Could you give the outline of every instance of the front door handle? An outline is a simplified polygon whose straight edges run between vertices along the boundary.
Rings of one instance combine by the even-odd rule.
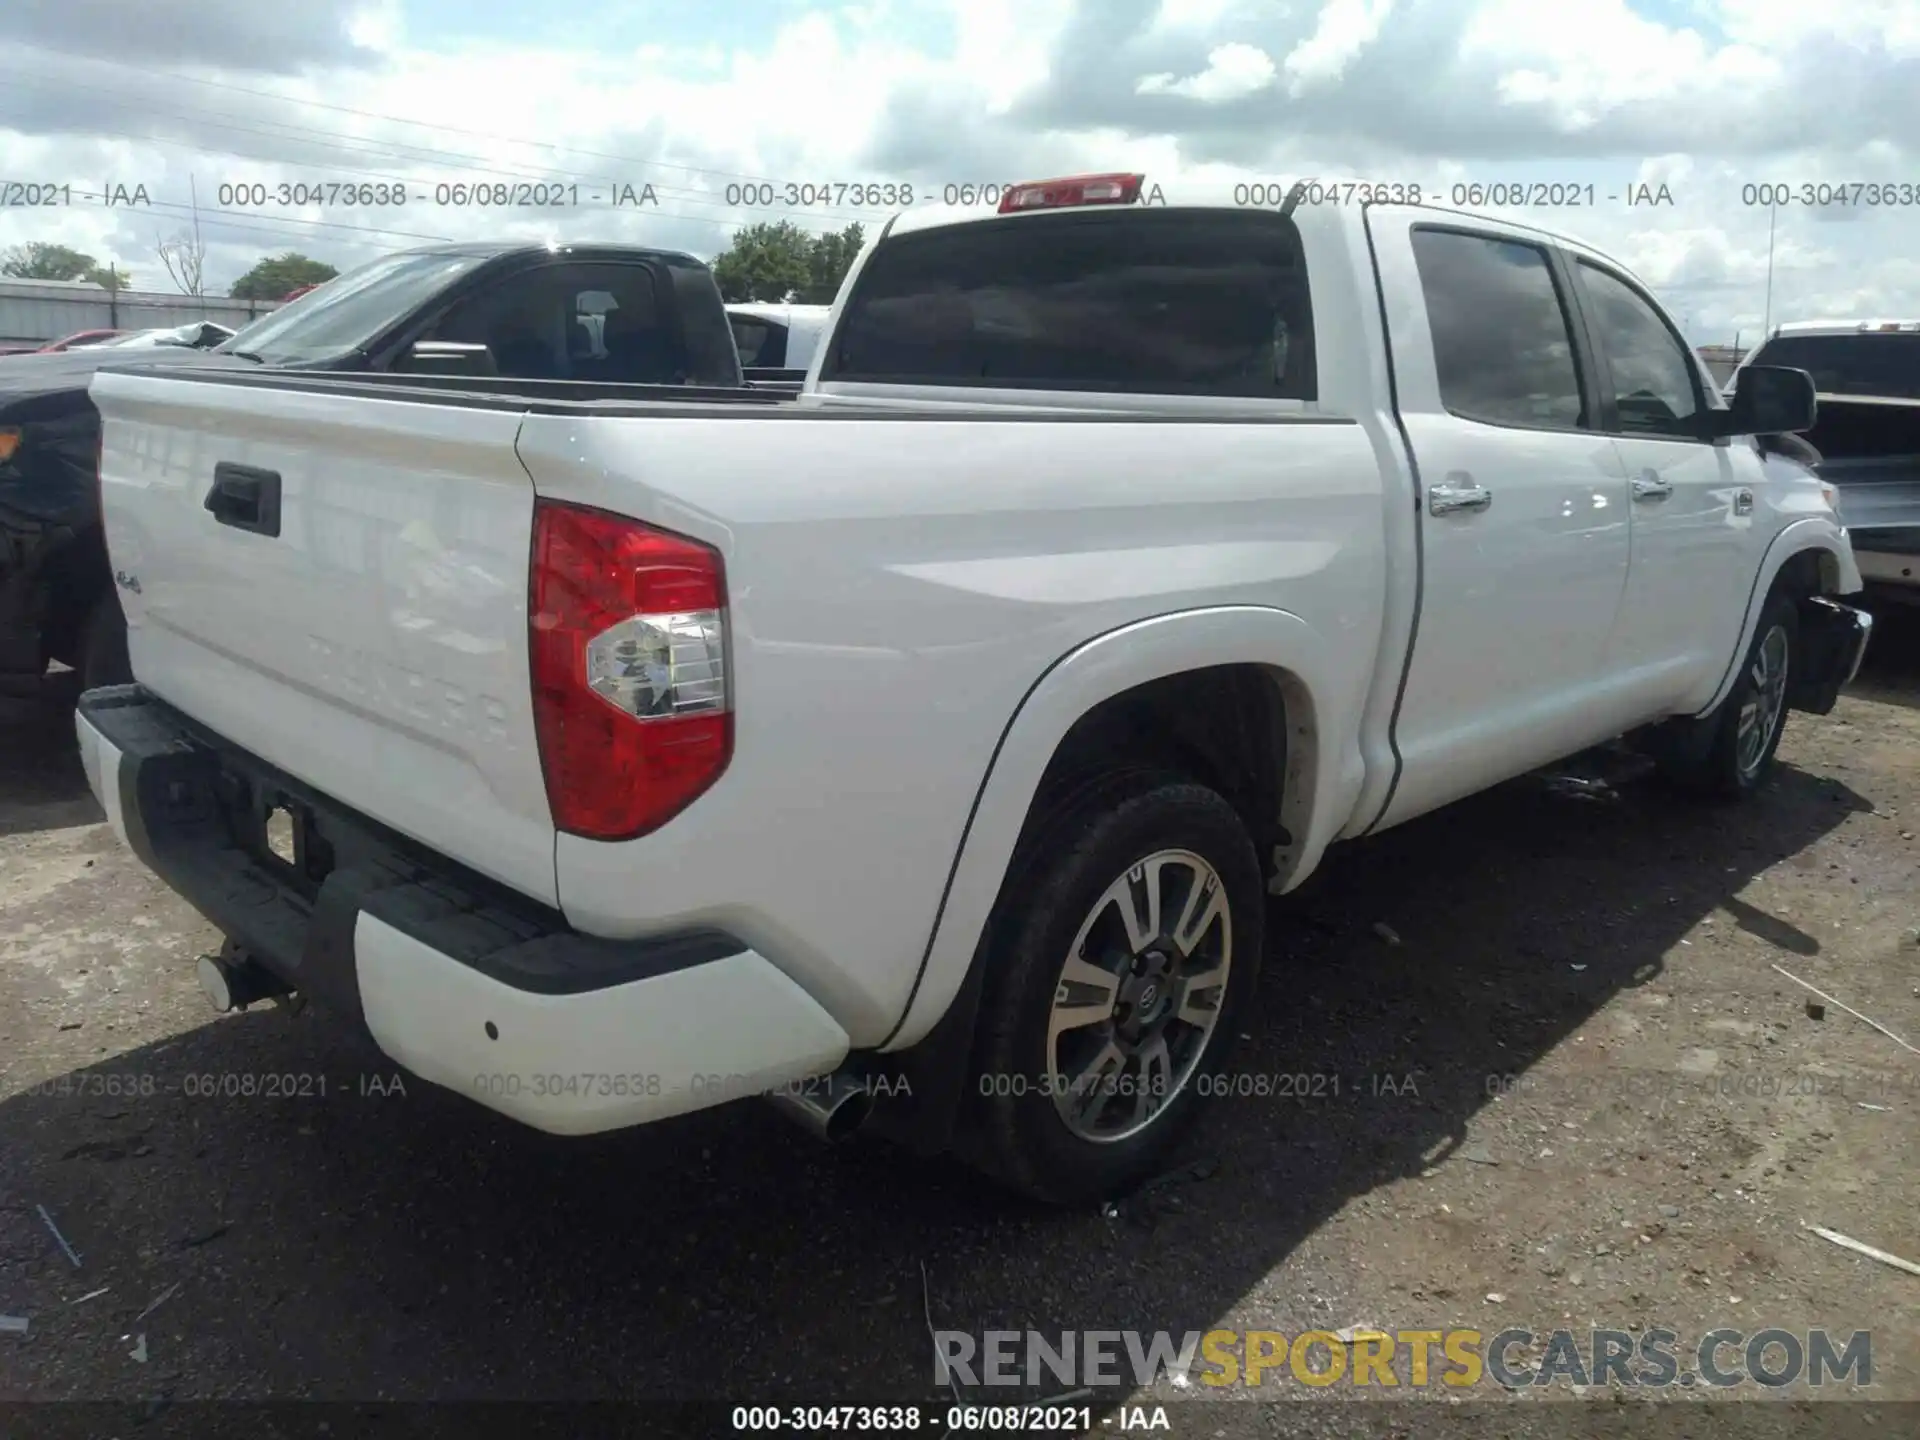
[[[1491,491],[1475,483],[1465,472],[1450,472],[1441,483],[1430,486],[1427,495],[1429,514],[1440,515],[1465,511],[1485,511],[1492,503]]]
[[[1633,478],[1631,485],[1633,499],[1651,501],[1664,500],[1672,495],[1674,488],[1673,484],[1660,478],[1657,473],[1649,470]]]

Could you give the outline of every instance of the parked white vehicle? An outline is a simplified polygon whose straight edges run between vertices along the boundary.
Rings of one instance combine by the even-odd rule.
[[[143,329],[102,342],[103,349],[142,349],[157,346],[169,346],[196,349],[209,349],[231,338],[235,330],[209,321],[195,321],[177,326]]]
[[[831,306],[759,302],[737,302],[727,306],[743,370],[807,371],[823,336],[831,313]]]
[[[222,1005],[296,988],[359,1021],[399,1065],[547,1132],[592,1133],[766,1092],[831,1136],[859,1125],[930,1149],[953,1148],[1028,1193],[1071,1203],[1148,1174],[1219,1083],[1266,945],[1266,894],[1299,886],[1328,850],[1629,731],[1679,783],[1733,797],[1762,782],[1790,707],[1823,713],[1857,666],[1871,622],[1832,600],[1861,581],[1822,483],[1751,438],[1811,423],[1805,374],[1752,367],[1725,401],[1660,307],[1622,266],[1572,240],[1483,216],[1388,203],[1251,210],[1118,176],[1015,187],[998,215],[920,209],[896,217],[866,248],[832,310],[833,344],[798,402],[638,388],[575,401],[556,385],[258,371],[99,373],[106,527],[138,685],[87,693],[77,722],[87,769],[115,832],[232,939],[202,975]]]

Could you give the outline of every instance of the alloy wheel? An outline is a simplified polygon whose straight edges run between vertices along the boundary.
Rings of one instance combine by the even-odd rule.
[[[1152,1124],[1189,1082],[1213,1036],[1226,994],[1232,959],[1232,916],[1224,884],[1213,866],[1192,851],[1167,848],[1138,861],[1104,891],[1081,923],[1057,981],[1048,1027],[1048,1088],[1062,1121],[1079,1139],[1110,1144],[1135,1136]]]

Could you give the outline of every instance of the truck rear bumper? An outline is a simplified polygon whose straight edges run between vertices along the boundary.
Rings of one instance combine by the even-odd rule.
[[[203,731],[137,686],[95,690],[82,697],[76,724],[83,764],[112,829],[135,854],[256,961],[290,986],[363,1025],[379,1048],[405,1069],[546,1132],[578,1135],[626,1127],[773,1089],[833,1070],[847,1055],[848,1035],[814,1000],[769,961],[730,937],[709,931],[632,941],[610,941],[573,932],[554,912],[418,848]],[[298,838],[288,861],[269,848],[264,816],[275,806],[287,811]]]
[[[1875,512],[1875,523],[1864,527],[1849,524],[1850,541],[1862,579],[1870,590],[1912,600],[1920,589],[1920,494],[1896,510],[1884,506],[1885,513]]]
[[[1856,547],[1855,556],[1863,581],[1870,587],[1893,586],[1920,588],[1920,552],[1901,553],[1890,550],[1866,551]]]

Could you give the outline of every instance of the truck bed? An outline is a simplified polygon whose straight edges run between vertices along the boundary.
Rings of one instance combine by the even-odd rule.
[[[1384,476],[1365,428],[1351,417],[1175,397],[1105,412],[1041,406],[786,403],[753,392],[553,385],[250,371],[209,376],[103,372],[92,391],[106,423],[102,472],[110,550],[128,612],[135,680],[216,735],[370,820],[561,912],[577,930],[615,940],[691,926],[720,927],[762,953],[789,957],[859,1044],[879,1041],[903,1014],[981,785],[1009,721],[1052,665],[1097,638],[1168,613],[1226,608],[1348,639],[1315,660],[1327,725],[1356,736],[1383,634],[1386,577]],[[710,792],[656,833],[613,843],[557,831],[548,807],[531,693],[529,563],[536,506],[550,503],[611,512],[717,549],[726,567],[733,733],[730,763]],[[218,523],[202,503],[221,465],[277,475],[280,531],[270,536]],[[1351,743],[1316,756],[1327,783],[1359,769]]]
[[[164,367],[106,367],[101,375],[134,374],[242,387],[546,415],[658,418],[725,415],[730,418],[827,419],[868,418],[1022,421],[1069,420],[1115,423],[1214,423],[1352,425],[1351,418],[1299,409],[1279,411],[1269,402],[1213,398],[1083,395],[1067,400],[1056,394],[969,395],[965,398],[907,399],[825,391],[806,395],[783,388],[607,383],[457,375],[240,368],[212,370]]]
[[[1815,428],[1805,437],[1823,457],[1815,469],[1839,490],[1838,508],[1851,533],[1855,550],[1861,554],[1920,556],[1920,400],[1821,394]]]

